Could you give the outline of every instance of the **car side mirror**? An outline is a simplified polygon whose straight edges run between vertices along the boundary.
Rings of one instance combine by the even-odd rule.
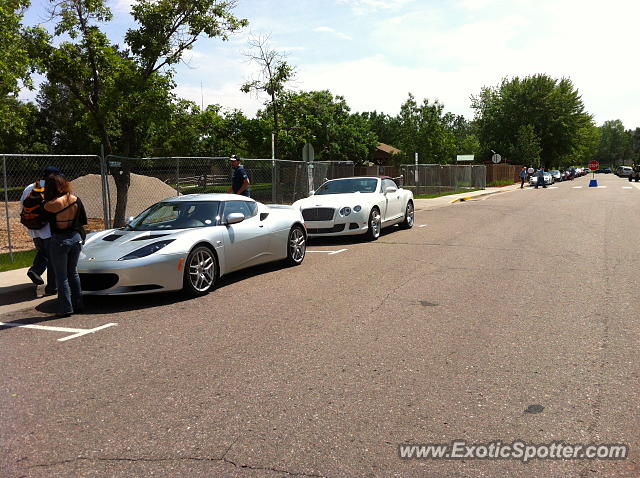
[[[312,189],[309,194],[309,197],[313,196],[315,193],[314,189],[313,191]]]
[[[126,225],[130,224],[133,221],[134,217],[132,216],[130,216],[126,219],[125,224]]]
[[[385,190],[385,194],[394,193],[397,191],[397,187],[391,186],[387,186]]]
[[[230,213],[226,218],[227,225],[230,225],[239,223],[245,220],[245,215],[242,213],[236,212],[234,213]]]

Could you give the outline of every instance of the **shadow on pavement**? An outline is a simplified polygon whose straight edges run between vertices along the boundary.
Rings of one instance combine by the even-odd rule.
[[[81,315],[99,315],[130,311],[138,310],[189,301],[197,298],[187,296],[181,291],[154,293],[125,296],[89,296],[85,295],[83,299],[85,307]],[[278,271],[287,267],[281,262],[274,262],[253,267],[226,275],[219,279],[215,289],[209,294],[214,294],[231,285],[249,278]],[[54,313],[55,300],[51,310],[46,310]],[[35,309],[40,310],[45,308],[43,304]]]
[[[308,240],[308,247],[319,246],[337,246],[368,243],[369,242],[364,235],[350,235],[326,237],[310,237]],[[379,237],[382,238],[400,230],[398,225],[383,228]]]

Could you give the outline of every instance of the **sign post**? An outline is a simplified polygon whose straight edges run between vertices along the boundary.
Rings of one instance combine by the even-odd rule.
[[[595,178],[595,171],[600,168],[599,167],[599,162],[594,160],[588,164],[589,169],[593,172],[593,179],[590,180],[589,187],[598,187],[597,181]]]

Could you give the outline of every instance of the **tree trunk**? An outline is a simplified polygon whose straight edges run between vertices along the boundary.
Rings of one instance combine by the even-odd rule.
[[[125,157],[121,161],[121,167],[112,169],[112,174],[116,187],[116,205],[113,223],[113,227],[123,227],[125,224],[126,211],[128,200],[128,193],[131,181],[130,170],[131,165],[128,158],[132,151],[134,146],[134,127],[130,124],[126,124],[123,128],[124,149],[123,153]]]

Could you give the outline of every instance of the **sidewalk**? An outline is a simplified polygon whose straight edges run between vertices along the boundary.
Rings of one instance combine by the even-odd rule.
[[[423,199],[415,199],[414,202],[416,211],[425,210],[430,210],[442,207],[448,206],[451,204],[464,201],[470,199],[501,193],[512,191],[520,188],[519,183],[502,187],[488,187],[485,189],[476,191],[437,197],[439,198]]]
[[[23,268],[0,273],[0,315],[28,308],[33,308],[42,303],[48,300],[55,299],[55,296],[43,296],[44,292],[44,285],[38,286],[32,283],[26,274],[29,268]]]

